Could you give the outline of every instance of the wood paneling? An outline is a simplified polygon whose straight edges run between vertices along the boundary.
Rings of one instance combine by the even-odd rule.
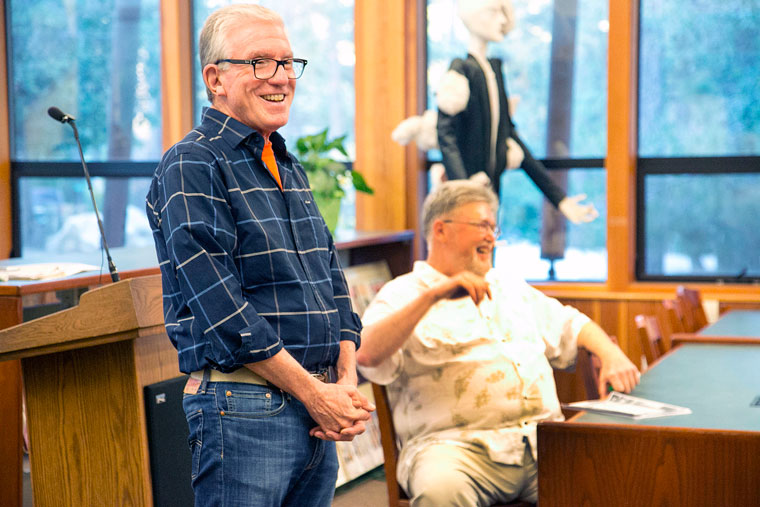
[[[389,0],[382,2],[355,2],[355,31],[356,65],[355,69],[357,154],[355,164],[375,190],[374,196],[357,194],[357,228],[361,230],[400,230],[416,226],[417,217],[419,174],[421,159],[415,146],[402,147],[391,140],[390,134],[397,124],[407,117],[420,112],[418,82],[425,74],[420,75],[418,35],[419,16],[423,13],[419,2],[408,0]]]
[[[2,464],[0,468],[0,506],[20,506],[22,502],[22,432],[21,391],[22,381],[20,360],[0,362],[0,417],[2,432],[0,440],[0,460]],[[22,318],[21,298],[0,296],[0,329],[10,327],[21,322]]]
[[[724,301],[719,301],[719,313],[721,314],[733,310],[760,310],[760,301],[754,302],[746,302]]]
[[[165,150],[182,139],[193,126],[193,87],[194,51],[191,9],[192,2],[181,0],[161,0],[161,57],[162,108],[162,144]]]
[[[541,505],[554,506],[574,505],[635,507],[655,505],[690,506],[754,506],[760,496],[760,486],[756,478],[760,476],[760,439],[756,433],[659,427],[589,425],[558,423],[539,424],[539,488]]]
[[[0,22],[0,72],[4,78],[0,80],[0,260],[10,257],[12,246],[12,209],[11,202],[9,125],[7,69],[6,50],[6,36],[5,21],[3,18]],[[0,13],[5,13],[5,0],[0,0]]]
[[[635,226],[635,177],[637,146],[636,138],[637,132],[637,60],[638,0],[617,0],[609,2],[608,89],[608,150],[606,163],[607,175],[607,211],[608,287],[613,290],[622,290],[634,280]]]

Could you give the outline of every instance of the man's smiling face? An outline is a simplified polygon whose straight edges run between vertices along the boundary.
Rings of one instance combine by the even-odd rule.
[[[264,80],[255,78],[252,65],[220,64],[219,79],[222,85],[216,89],[214,107],[254,129],[267,139],[272,132],[287,124],[289,111],[295,92],[296,80],[288,78],[285,69],[280,65],[272,78]],[[225,44],[226,58],[242,59],[269,58],[281,60],[294,57],[283,24],[257,20],[245,19],[228,31]]]

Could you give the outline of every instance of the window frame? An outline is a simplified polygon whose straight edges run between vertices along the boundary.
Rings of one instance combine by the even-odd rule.
[[[699,283],[755,285],[760,281],[760,276],[737,277],[692,275],[654,275],[646,273],[646,219],[645,193],[647,176],[653,175],[706,174],[760,174],[760,156],[673,156],[655,157],[638,155],[638,146],[634,146],[637,153],[635,160],[635,185],[633,198],[635,206],[635,247],[634,267],[632,283],[639,282]],[[635,12],[635,45],[636,57],[632,62],[635,66],[635,79],[631,80],[634,85],[635,100],[634,133],[638,137],[640,116],[638,99],[641,86],[641,36],[642,0],[629,0]]]
[[[760,156],[716,156],[714,157],[639,157],[637,161],[636,182],[636,252],[635,273],[636,279],[645,282],[702,282],[754,284],[760,281],[760,276],[732,277],[721,275],[710,276],[702,275],[655,275],[646,273],[646,222],[645,218],[646,210],[645,196],[647,176],[656,175],[675,175],[760,174]]]
[[[17,160],[12,157],[15,152],[14,140],[10,130],[10,121],[16,114],[14,101],[8,95],[7,103],[8,141],[9,151],[11,212],[11,242],[10,257],[20,257],[22,244],[21,223],[21,203],[19,193],[20,179],[26,177],[56,178],[63,177],[84,177],[81,160],[65,161],[35,161]],[[119,161],[89,162],[85,159],[90,177],[119,178],[152,177],[159,160],[139,161],[123,160]],[[6,73],[6,85],[13,82],[14,70],[10,57],[13,53],[13,42],[7,27],[11,24],[12,12],[10,2],[3,2],[2,21],[5,32],[5,50],[3,55]],[[162,117],[163,113],[164,101],[162,96]],[[163,7],[166,0],[160,0]],[[71,142],[75,142],[72,132]],[[162,95],[164,91],[162,82]]]

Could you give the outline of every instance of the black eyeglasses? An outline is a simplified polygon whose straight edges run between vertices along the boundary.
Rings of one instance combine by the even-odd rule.
[[[278,60],[270,58],[256,58],[254,59],[220,59],[215,62],[217,65],[223,62],[250,65],[253,67],[254,76],[258,79],[263,80],[271,79],[276,73],[280,65],[285,69],[288,79],[296,79],[300,78],[307,63],[306,59],[291,58],[283,60]]]
[[[484,233],[488,233],[492,234],[495,238],[499,237],[501,232],[499,226],[486,221],[480,222],[464,221],[460,221],[448,219],[442,221],[445,223],[454,223],[468,225],[476,227],[480,229]]]

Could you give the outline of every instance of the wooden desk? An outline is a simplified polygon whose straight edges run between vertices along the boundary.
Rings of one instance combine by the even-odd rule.
[[[675,333],[671,338],[674,346],[684,343],[713,343],[760,344],[760,310],[733,310],[723,314],[717,321],[707,326],[696,333]]]
[[[0,329],[10,327],[78,304],[80,295],[93,287],[112,282],[105,264],[102,272],[88,272],[54,280],[20,281],[0,282]],[[0,435],[0,482],[0,507],[20,507],[23,503],[22,488],[21,364],[17,359],[0,362],[0,420],[2,424]],[[343,266],[384,259],[388,261],[391,271],[394,276],[410,271],[413,263],[413,250],[414,230],[399,231],[355,232],[336,236],[335,241]],[[159,273],[154,247],[138,248],[113,248],[111,254],[122,280]],[[100,251],[87,254],[76,253],[47,258],[20,258],[0,260],[0,266],[16,265],[43,262],[72,262],[101,265]]]
[[[724,505],[739,506],[757,505],[760,494],[760,407],[754,405],[760,398],[760,347],[753,345],[684,344],[665,356],[645,374],[633,394],[645,398],[688,407],[694,412],[689,415],[636,421],[626,418],[585,413],[565,423],[540,423],[538,429],[539,504],[543,506],[586,505],[595,506],[641,506],[645,505],[706,506]]]

